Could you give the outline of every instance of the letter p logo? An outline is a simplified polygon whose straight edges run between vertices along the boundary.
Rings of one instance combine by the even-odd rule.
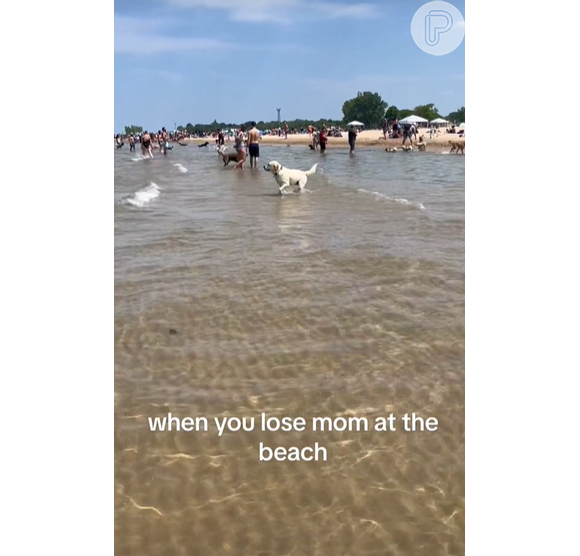
[[[425,41],[428,46],[436,46],[439,42],[441,35],[449,31],[453,25],[453,18],[447,11],[441,10],[431,10],[425,17]]]
[[[465,23],[462,14],[450,3],[440,0],[436,0],[427,3],[420,7],[416,12],[411,23],[411,33],[414,41],[421,50],[430,55],[439,56],[447,54],[458,48],[464,39]]]

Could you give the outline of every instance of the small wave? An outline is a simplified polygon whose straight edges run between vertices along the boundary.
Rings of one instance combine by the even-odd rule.
[[[158,186],[153,181],[150,184],[134,193],[123,198],[119,201],[123,204],[128,204],[137,207],[142,207],[144,206],[155,198],[160,194],[160,190]]]
[[[281,194],[282,196],[295,195],[308,194],[312,194],[313,192],[314,191],[305,188],[301,190],[299,187],[295,187],[291,189],[290,188],[286,188]]]
[[[364,193],[373,195],[376,199],[380,199],[404,205],[411,206],[420,210],[425,210],[425,207],[420,203],[416,203],[403,198],[393,198],[386,195],[378,192],[370,191],[363,189],[358,189],[357,191]]]
[[[179,163],[175,163],[174,166],[175,167],[176,167],[179,172],[183,173],[187,173],[189,171],[184,166]]]

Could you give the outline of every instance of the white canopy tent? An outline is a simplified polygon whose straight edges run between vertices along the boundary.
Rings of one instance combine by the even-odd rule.
[[[345,125],[349,126],[360,127],[364,127],[364,124],[358,121],[352,121]]]
[[[442,118],[438,118],[431,121],[430,124],[444,125],[448,125],[446,124],[450,123],[446,120]]]
[[[401,120],[399,120],[399,124],[428,124],[428,120],[424,118],[415,115],[411,115]]]
[[[465,127],[465,123],[462,123],[457,127],[462,128],[464,129]]]

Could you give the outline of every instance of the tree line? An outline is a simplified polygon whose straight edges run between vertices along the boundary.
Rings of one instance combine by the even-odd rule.
[[[326,119],[310,120],[303,119],[287,120],[281,123],[277,121],[260,121],[256,123],[259,130],[276,129],[282,125],[287,124],[290,129],[305,129],[310,125],[319,128],[323,125],[330,126],[343,126],[351,121],[359,121],[364,124],[366,128],[380,128],[383,120],[403,119],[411,115],[415,115],[431,121],[438,118],[442,118],[451,122],[458,124],[465,122],[465,107],[460,108],[446,115],[440,113],[433,103],[424,105],[419,105],[412,109],[400,109],[393,105],[389,106],[378,93],[366,92],[358,92],[357,96],[344,102],[342,108],[343,120]],[[250,122],[234,123],[219,122],[215,120],[209,124],[193,124],[181,125],[177,127],[178,131],[190,134],[211,132],[220,129],[224,130],[238,128],[241,124],[249,128]],[[132,125],[125,127],[125,135],[143,133],[143,127]]]
[[[358,92],[357,96],[344,102],[342,109],[344,122],[347,122],[355,120],[365,124],[366,128],[375,128],[379,127],[384,119],[390,120],[399,119],[403,119],[411,115],[415,115],[426,119],[429,121],[440,118],[459,124],[465,122],[465,107],[462,107],[446,115],[442,115],[438,110],[433,103],[429,104],[416,106],[412,109],[406,108],[401,110],[394,105],[390,106],[381,97],[378,93],[373,93],[368,92]]]

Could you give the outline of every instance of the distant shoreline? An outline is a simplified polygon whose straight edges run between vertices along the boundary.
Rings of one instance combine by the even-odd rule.
[[[381,130],[370,130],[360,132],[357,138],[356,146],[363,148],[380,148],[393,147],[398,148],[402,146],[402,139],[391,139],[383,140]],[[287,138],[276,136],[278,135],[262,135],[260,142],[260,146],[300,146],[307,147],[311,142],[311,138],[306,134],[289,134]],[[418,132],[418,137],[423,134],[424,140],[427,144],[426,150],[439,152],[444,151],[448,151],[450,148],[448,141],[465,141],[465,137],[460,137],[456,134],[450,134],[442,132],[430,139],[428,131]],[[333,137],[328,137],[327,149],[349,149],[347,132],[343,132],[343,137],[339,138]],[[203,137],[201,138],[193,138],[181,139],[181,142],[195,144],[202,144],[209,141],[210,145],[215,145],[215,138],[209,137]],[[233,141],[225,144],[233,146]]]

